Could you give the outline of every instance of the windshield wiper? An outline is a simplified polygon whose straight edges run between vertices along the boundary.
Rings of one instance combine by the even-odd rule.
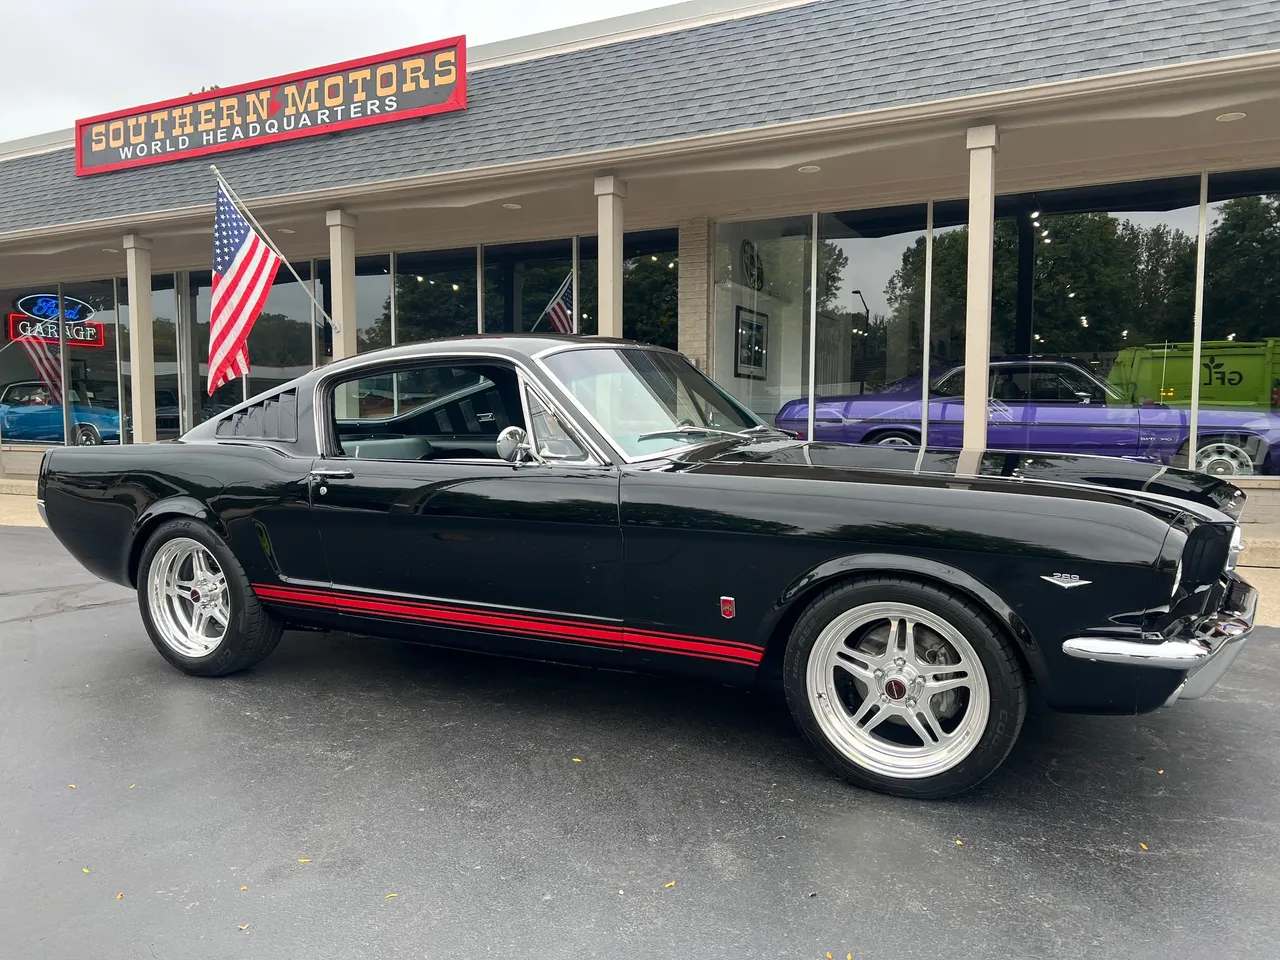
[[[653,438],[672,437],[695,435],[723,436],[744,439],[753,439],[752,435],[744,432],[737,432],[707,427],[691,425],[678,426],[670,429],[655,431],[639,435],[638,440],[644,440]]]
[[[691,435],[723,436],[749,440],[759,438],[761,430],[783,435],[783,431],[763,424],[758,424],[743,431],[732,431],[689,424],[685,424],[666,430],[654,431],[640,435],[637,439],[642,440],[653,438],[686,436]]]

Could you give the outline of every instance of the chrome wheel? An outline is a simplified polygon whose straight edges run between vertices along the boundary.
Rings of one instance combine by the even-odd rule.
[[[951,769],[967,757],[982,740],[990,712],[991,694],[986,673],[973,646],[955,626],[925,608],[904,602],[877,602],[855,607],[835,617],[819,634],[810,651],[806,672],[807,693],[812,714],[829,742],[858,766],[885,777],[911,779],[931,777]]]
[[[912,447],[918,444],[910,438],[902,434],[891,434],[875,441],[877,445],[883,445]]]
[[[91,425],[82,425],[77,426],[75,432],[75,440],[77,445],[97,445],[101,443],[101,438],[96,428]]]
[[[194,539],[179,537],[164,542],[153,557],[148,573],[147,594],[150,614],[161,640],[173,651],[185,657],[196,659],[210,655],[225,638],[230,620],[230,597],[225,575],[208,549]]]
[[[1253,475],[1255,471],[1253,459],[1245,449],[1234,443],[1223,440],[1213,440],[1198,448],[1196,456],[1196,469],[1200,472],[1216,476],[1242,476]]]

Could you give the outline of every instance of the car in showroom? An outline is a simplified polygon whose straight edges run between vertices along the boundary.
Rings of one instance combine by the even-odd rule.
[[[250,668],[272,652],[286,628],[337,630],[530,658],[696,677],[722,684],[779,686],[799,729],[830,768],[859,786],[910,797],[942,798],[972,787],[999,768],[1020,733],[1031,684],[1058,711],[1129,715],[1204,695],[1228,669],[1252,629],[1257,594],[1236,572],[1244,491],[1220,477],[1112,458],[993,452],[975,454],[800,440],[763,422],[677,352],[618,340],[549,335],[463,337],[385,348],[326,365],[234,408],[172,441],[119,447],[54,448],[41,461],[37,497],[47,525],[78,561],[97,576],[137,589],[142,624],[160,655],[186,674],[213,678]]]
[[[1087,365],[1070,360],[1032,357],[992,358],[988,378],[988,448],[993,449],[1127,457],[1163,464],[1187,466],[1190,443],[1190,410],[1129,400],[1115,386],[1095,375]],[[921,439],[922,377],[918,374],[897,379],[876,392],[846,396],[820,396],[815,404],[814,439],[848,443],[917,446]],[[1280,473],[1280,416],[1266,408],[1202,406],[1199,413],[1196,470],[1215,476],[1239,476]],[[929,383],[928,444],[942,448],[960,448],[962,439],[965,369],[958,364],[935,369]],[[807,430],[808,400],[795,398],[782,405],[774,419],[775,425],[801,435]]]
[[[64,443],[65,426],[60,397],[40,380],[9,383],[0,388],[0,441],[13,442]],[[73,443],[80,445],[95,445],[103,443],[118,443],[120,439],[120,413],[115,408],[89,402],[76,388],[70,394],[70,415]]]

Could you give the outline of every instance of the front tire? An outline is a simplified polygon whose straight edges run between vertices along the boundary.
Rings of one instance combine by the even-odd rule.
[[[225,542],[203,523],[187,517],[162,523],[147,542],[139,564],[138,593],[140,610],[145,627],[155,647],[169,663],[192,676],[222,676],[245,669],[268,656],[279,642],[283,626],[260,603],[239,563]]]
[[[1026,712],[1026,684],[1014,650],[992,616],[967,599],[945,589],[899,577],[879,576],[835,585],[817,596],[798,620],[789,639],[784,662],[784,688],[793,719],[827,765],[854,785],[892,795],[928,799],[952,796],[974,787],[999,767],[1016,741]]]
[[[1213,476],[1252,476],[1259,472],[1249,438],[1241,436],[1225,436],[1205,437],[1201,436],[1196,453],[1195,471]],[[1176,465],[1186,467],[1189,443],[1184,443],[1178,451]]]

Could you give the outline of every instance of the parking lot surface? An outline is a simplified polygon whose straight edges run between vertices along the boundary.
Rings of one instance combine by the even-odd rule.
[[[977,790],[955,801],[918,803],[858,791],[826,773],[794,731],[784,705],[771,694],[473,655],[333,634],[288,633],[276,653],[249,673],[219,680],[190,679],[168,667],[145,638],[132,593],[94,580],[42,528],[0,528],[0,958],[576,957],[1019,958],[1275,957],[1280,934],[1280,630],[1262,629],[1210,697],[1139,718],[1056,716],[1035,703],[1007,765]]]

